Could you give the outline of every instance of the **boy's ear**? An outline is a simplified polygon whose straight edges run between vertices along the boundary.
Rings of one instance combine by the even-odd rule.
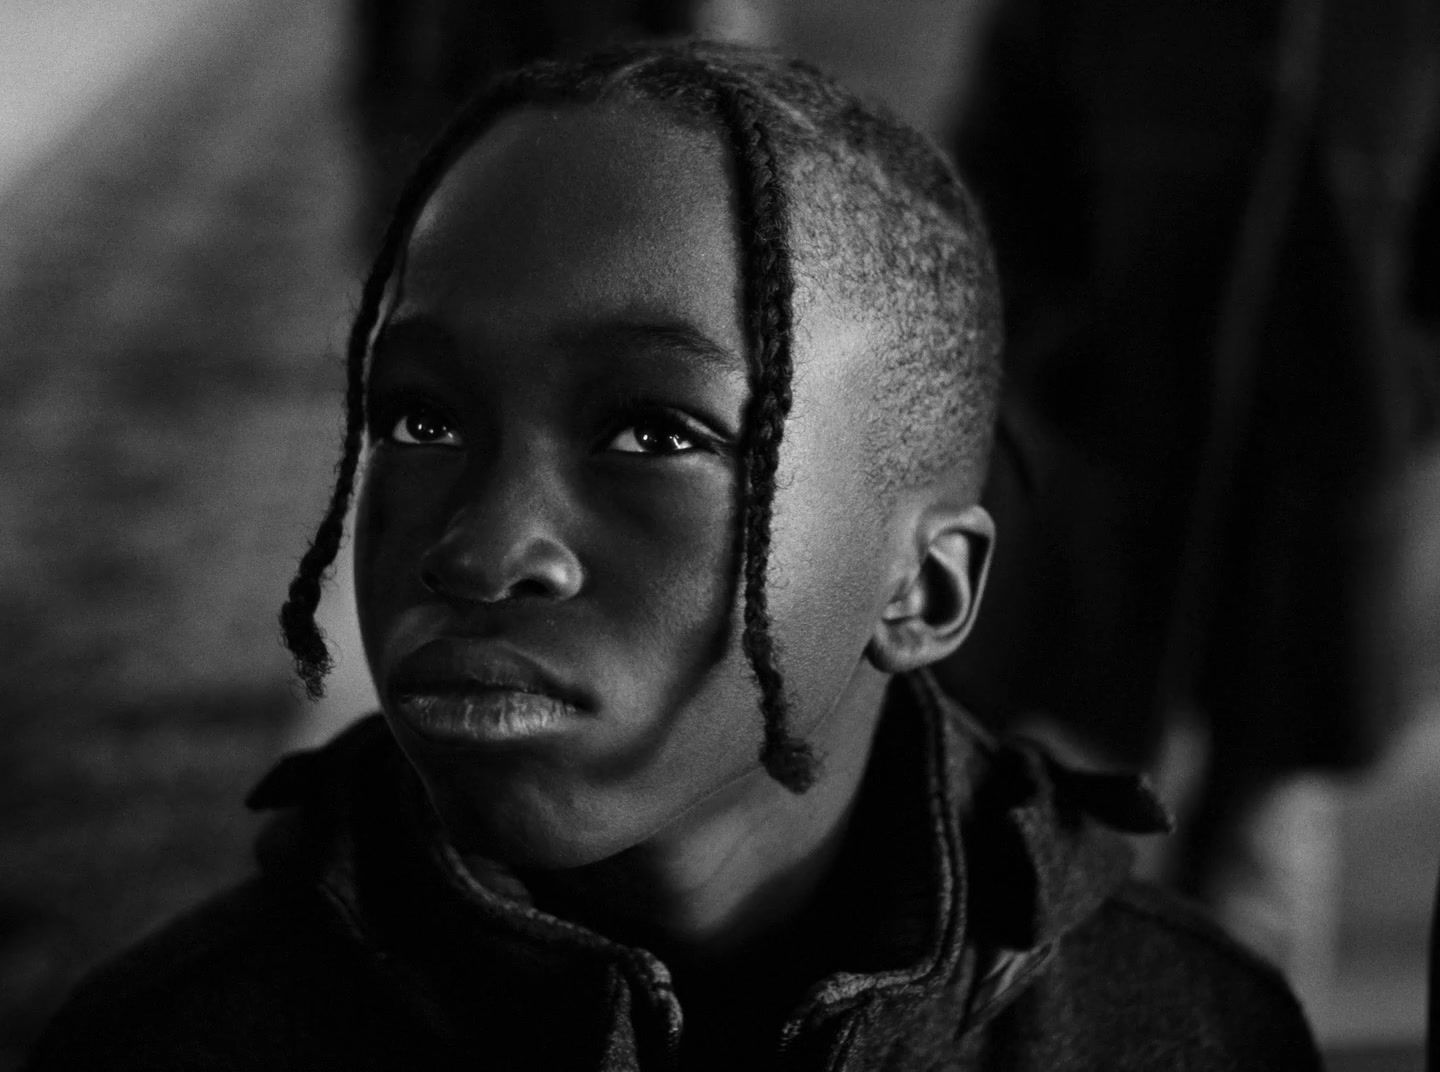
[[[977,504],[964,507],[934,505],[920,517],[915,535],[920,560],[907,573],[884,608],[867,650],[870,661],[882,672],[893,674],[912,671],[942,660],[958,648],[974,624],[985,583],[995,537],[994,522],[986,510]]]

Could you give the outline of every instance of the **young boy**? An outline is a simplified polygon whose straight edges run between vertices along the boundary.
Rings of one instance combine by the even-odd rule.
[[[350,349],[348,429],[337,491],[281,617],[306,682],[317,691],[328,657],[312,621],[321,579],[337,548],[364,437],[370,442],[355,539],[360,624],[384,711],[317,752],[286,759],[253,793],[251,805],[278,812],[260,847],[261,875],[182,920],[88,983],[46,1037],[34,1067],[661,1069],[1313,1068],[1316,1060],[1305,1024],[1281,980],[1201,921],[1124,882],[1128,854],[1113,831],[1156,832],[1164,812],[1135,779],[1066,772],[1033,751],[990,743],[937,690],[924,669],[959,646],[976,615],[993,529],[976,503],[998,391],[998,294],[980,221],[952,171],[921,137],[860,104],[809,69],[731,47],[691,44],[627,48],[507,77],[459,117],[404,193],[365,290]]]

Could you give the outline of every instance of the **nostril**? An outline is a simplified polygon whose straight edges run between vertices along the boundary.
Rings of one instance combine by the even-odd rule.
[[[504,594],[504,598],[519,599],[552,597],[556,595],[551,586],[539,579],[532,577],[523,577],[514,582]]]
[[[431,564],[427,564],[421,567],[420,580],[423,586],[433,594],[441,595],[445,594],[445,585],[439,571]]]

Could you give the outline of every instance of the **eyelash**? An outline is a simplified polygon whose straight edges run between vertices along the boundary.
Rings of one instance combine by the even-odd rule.
[[[688,442],[689,446],[670,451],[616,451],[620,453],[662,457],[699,452],[724,453],[726,444],[694,418],[671,406],[643,399],[633,399],[625,402],[610,425],[610,431],[600,439],[606,447],[627,431],[649,429],[672,435],[677,434]]]
[[[412,395],[396,395],[381,402],[375,406],[370,422],[370,433],[373,440],[387,442],[402,446],[426,446],[455,447],[461,443],[440,441],[409,443],[400,441],[395,433],[402,422],[422,414],[435,418],[444,428],[447,435],[458,438],[457,424],[443,407],[426,398]]]
[[[649,457],[665,457],[702,452],[725,454],[733,449],[731,445],[695,418],[673,406],[638,397],[621,403],[605,434],[598,439],[602,451]],[[372,439],[407,447],[431,446],[448,448],[463,445],[454,421],[443,407],[422,396],[398,395],[376,402],[369,424]],[[673,450],[615,450],[610,446],[625,432],[647,430],[678,436],[689,444]],[[402,422],[412,419],[418,415],[433,417],[444,429],[444,434],[458,438],[459,442],[448,442],[438,438],[434,441],[406,442],[398,439],[396,432]]]

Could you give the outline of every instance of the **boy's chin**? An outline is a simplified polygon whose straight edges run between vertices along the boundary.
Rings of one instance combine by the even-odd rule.
[[[454,786],[422,769],[420,775],[452,846],[465,858],[482,858],[516,871],[565,870],[597,863],[634,846],[648,834],[640,818],[604,799],[605,793],[583,786],[547,784],[524,778],[487,780],[484,786]]]

